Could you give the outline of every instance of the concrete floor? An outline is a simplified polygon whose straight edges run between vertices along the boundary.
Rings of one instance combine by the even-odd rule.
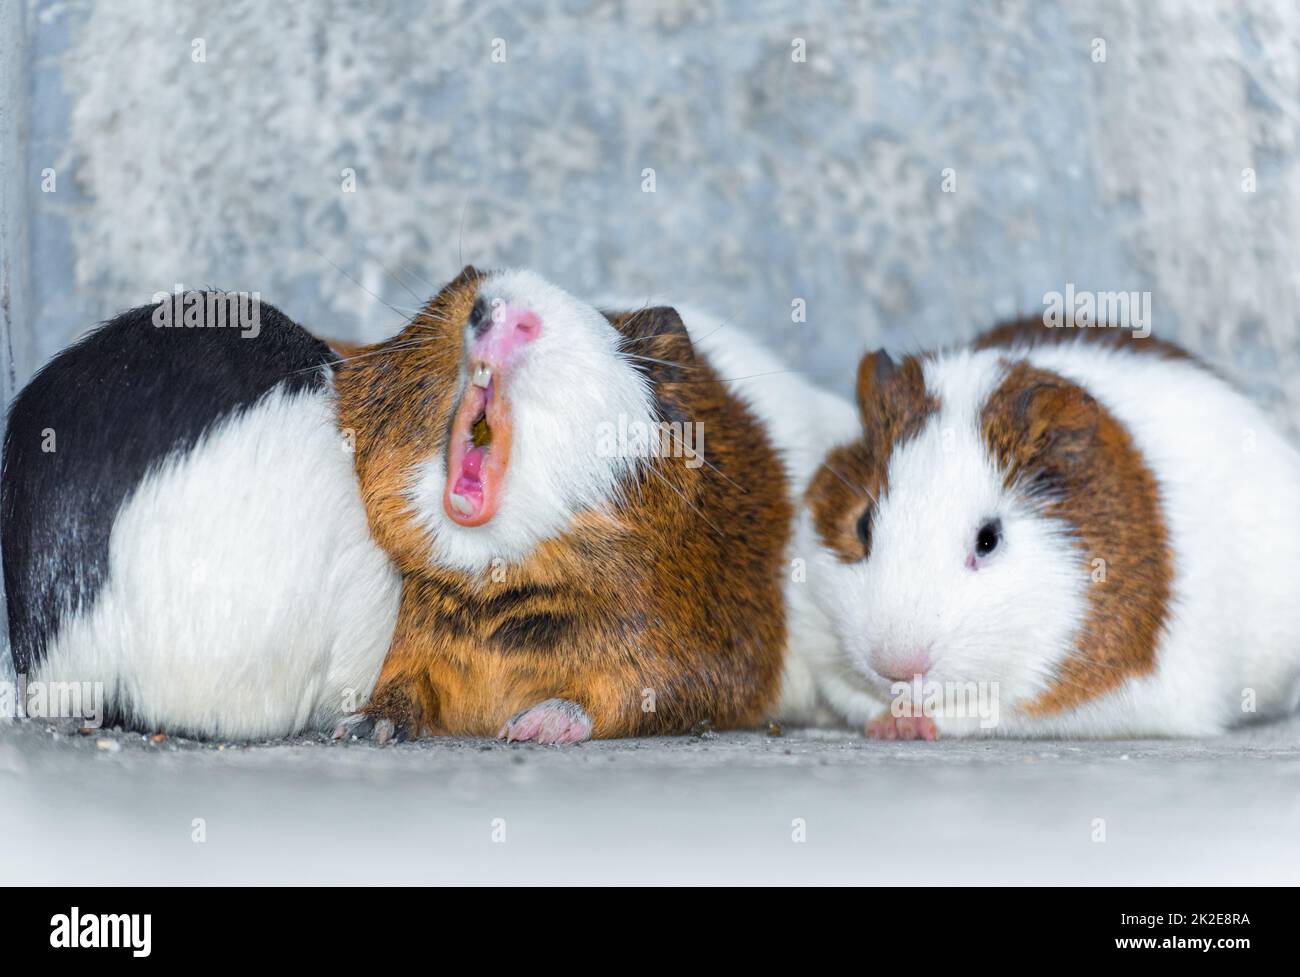
[[[241,883],[246,882],[523,883],[1238,882],[1300,880],[1300,724],[1300,718],[1206,741],[878,743],[846,731],[788,730],[780,737],[751,733],[590,743],[564,750],[451,738],[384,746],[308,738],[273,745],[212,745],[110,732],[83,737],[72,726],[33,722],[0,722],[0,831],[10,842],[0,860],[0,882]],[[199,818],[207,840],[194,841]]]

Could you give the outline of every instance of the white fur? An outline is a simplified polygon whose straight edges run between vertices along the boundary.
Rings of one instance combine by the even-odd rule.
[[[490,305],[494,299],[531,308],[543,323],[538,337],[520,352],[507,380],[513,427],[511,455],[496,514],[486,525],[463,527],[447,517],[442,500],[446,480],[445,449],[433,453],[416,473],[408,493],[414,513],[430,533],[432,562],[472,573],[482,572],[499,559],[507,564],[523,559],[540,543],[562,533],[577,513],[605,508],[616,499],[623,478],[638,460],[635,456],[597,450],[606,425],[650,424],[655,418],[651,394],[643,375],[618,355],[620,333],[596,310],[529,271],[506,271],[485,276],[477,291]],[[457,388],[463,389],[468,376],[463,362]]]
[[[1174,593],[1167,633],[1157,652],[1157,671],[1150,677],[1128,683],[1115,694],[1048,725],[1052,732],[1073,735],[1165,734],[1204,735],[1244,721],[1292,712],[1300,705],[1300,601],[1296,600],[1295,573],[1300,561],[1300,454],[1274,430],[1266,414],[1223,381],[1191,363],[1131,354],[1082,344],[1036,350],[1030,359],[1083,385],[1126,426],[1158,481],[1174,559]],[[1257,712],[1243,712],[1243,692],[1254,690]]]
[[[395,625],[400,591],[398,573],[370,537],[349,453],[337,431],[331,392],[286,395],[274,390],[250,409],[218,424],[189,452],[172,457],[140,484],[117,515],[110,540],[108,578],[91,607],[66,618],[33,677],[41,681],[101,681],[110,699],[124,705],[143,726],[200,736],[238,739],[285,736],[308,728],[329,729],[345,712],[364,704],[376,680]]]
[[[763,425],[782,462],[792,503],[800,510],[802,497],[829,450],[858,436],[857,412],[849,401],[814,386],[741,329],[690,307],[677,306],[695,347],[724,378],[728,390],[748,405]],[[778,715],[788,722],[829,723],[841,709],[840,695],[845,687],[833,678],[836,643],[830,620],[810,595],[817,584],[810,558],[816,551],[815,537],[805,521],[798,518],[783,568],[789,641],[785,659]]]
[[[876,715],[891,698],[890,686],[872,670],[873,653],[885,648],[928,647],[933,663],[927,682],[997,682],[1000,722],[987,729],[970,717],[937,716],[940,734],[1086,736],[1205,735],[1249,718],[1294,710],[1300,700],[1300,603],[1294,598],[1294,572],[1300,558],[1300,456],[1271,429],[1263,413],[1211,373],[1187,363],[1079,342],[1030,351],[1028,360],[1081,384],[1126,427],[1158,480],[1174,561],[1173,598],[1155,672],[1066,714],[1036,720],[1016,711],[1048,686],[1062,660],[1073,651],[1084,615],[1088,578],[1062,530],[1006,491],[977,430],[978,411],[1002,375],[1002,350],[948,353],[925,365],[926,385],[943,405],[915,440],[896,450],[888,465],[889,491],[876,514],[870,559],[846,566],[823,549],[817,565],[829,584],[814,591],[836,626],[841,645],[828,670],[873,695]],[[978,571],[964,565],[981,519],[1001,516],[1004,541]],[[862,722],[873,703],[846,699],[840,709],[852,722]],[[1257,694],[1258,713],[1242,712],[1243,691]]]

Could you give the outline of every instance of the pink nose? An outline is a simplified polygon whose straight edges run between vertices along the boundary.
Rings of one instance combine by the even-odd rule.
[[[916,649],[909,652],[897,653],[877,652],[873,657],[873,664],[879,674],[886,678],[897,681],[910,681],[919,675],[923,676],[928,670],[931,664],[927,650]]]
[[[502,364],[508,361],[519,348],[535,340],[540,333],[542,324],[538,315],[529,308],[503,303],[490,311],[488,327],[474,340],[472,353],[475,359],[497,364]]]

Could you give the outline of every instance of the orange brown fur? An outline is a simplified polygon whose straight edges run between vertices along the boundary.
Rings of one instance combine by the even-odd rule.
[[[805,495],[816,528],[824,542],[845,563],[859,562],[866,555],[855,527],[865,508],[888,492],[887,467],[893,448],[918,433],[939,404],[926,392],[920,359],[908,357],[898,367],[890,369],[887,355],[880,351],[866,356],[859,365],[857,391],[863,434],[861,439],[833,450],[811,481]]]
[[[340,427],[355,432],[356,466],[373,534],[404,572],[403,592],[396,634],[367,713],[412,732],[494,736],[509,717],[552,697],[569,699],[587,710],[596,738],[683,732],[705,719],[722,728],[752,725],[763,721],[777,696],[785,637],[782,585],[783,561],[792,513],[780,465],[760,425],[702,360],[693,358],[690,342],[672,310],[609,316],[637,354],[674,363],[647,367],[662,418],[703,422],[709,438],[706,465],[689,470],[678,458],[649,458],[619,504],[578,516],[562,536],[546,541],[520,563],[478,576],[432,565],[428,538],[414,520],[404,494],[412,471],[434,452],[443,452],[456,399],[465,320],[474,301],[479,274],[469,267],[430,302],[399,336],[342,365],[338,377]]]
[[[1038,717],[1066,711],[1114,689],[1129,679],[1149,673],[1155,666],[1156,649],[1168,614],[1173,568],[1157,483],[1124,426],[1080,387],[1056,374],[1018,361],[1007,364],[1007,377],[989,399],[981,414],[982,433],[1005,478],[1005,485],[1042,499],[1044,515],[1066,522],[1078,540],[1079,573],[1089,575],[1088,612],[1073,655],[1066,659],[1051,686],[1025,710]],[[1093,573],[1094,559],[1104,560],[1104,573]]]

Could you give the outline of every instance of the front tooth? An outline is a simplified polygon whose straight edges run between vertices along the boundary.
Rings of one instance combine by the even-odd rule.
[[[473,511],[473,506],[469,500],[462,495],[454,492],[450,494],[450,500],[453,507],[458,512],[462,514],[471,514]]]
[[[489,385],[492,375],[491,369],[486,365],[481,364],[476,369],[472,377],[472,382],[476,387],[485,388]]]

